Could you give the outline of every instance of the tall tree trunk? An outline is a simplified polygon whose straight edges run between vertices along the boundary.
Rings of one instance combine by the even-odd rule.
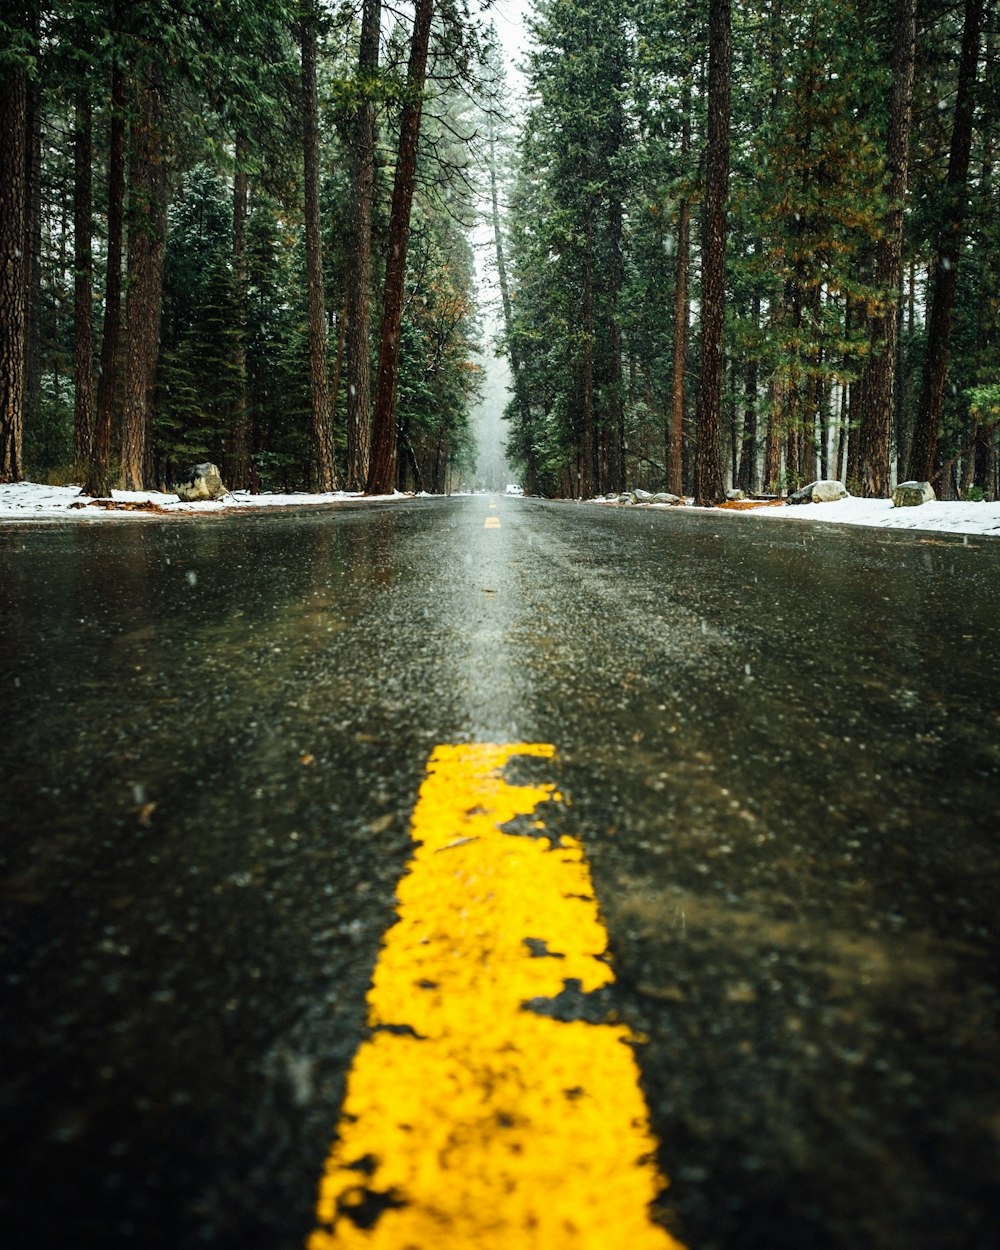
[[[668,491],[678,496],[683,494],[683,429],[685,410],[685,377],[687,361],[688,308],[688,275],[690,256],[690,233],[691,211],[689,199],[686,194],[680,198],[678,222],[674,320],[672,392],[671,413],[666,452],[666,486]],[[690,76],[685,81],[681,99],[682,119],[681,146],[682,160],[686,161],[691,144],[691,122],[690,117],[691,95]]]
[[[745,380],[745,414],[737,477],[737,487],[748,493],[755,493],[758,488],[757,458],[758,452],[758,406],[759,362],[756,355],[751,355],[747,362]],[[761,303],[759,294],[755,293],[752,306],[752,326],[755,332],[759,322]]]
[[[621,492],[626,488],[624,377],[622,354],[621,295],[625,279],[625,269],[623,251],[623,231],[624,207],[616,187],[609,208],[608,236],[610,251],[608,282],[609,322],[608,328],[610,357],[608,415],[609,433],[611,444],[609,459],[609,477],[603,484],[603,490],[612,489]]]
[[[110,451],[121,328],[121,278],[124,220],[125,156],[125,91],[123,70],[115,64],[111,79],[111,108],[108,171],[107,250],[101,354],[94,428],[84,492],[94,497],[110,496]]]
[[[623,104],[626,76],[624,36],[625,25],[622,4],[614,3],[610,15],[615,31],[609,53],[612,89],[610,93],[611,125],[607,158],[611,173],[608,190],[607,221],[608,268],[606,281],[608,348],[606,423],[608,439],[607,472],[600,489],[622,491],[626,486],[625,413],[625,388],[622,353],[623,344],[621,298],[625,283],[624,239],[625,187],[620,171],[627,130]]]
[[[232,264],[235,311],[233,354],[236,393],[234,399],[225,469],[225,480],[232,489],[247,489],[250,484],[250,439],[247,385],[246,310],[248,291],[246,241],[246,226],[248,211],[248,174],[247,170],[248,148],[246,137],[241,133],[236,136],[232,215]]]
[[[153,390],[158,353],[162,299],[163,268],[166,238],[166,173],[163,148],[161,92],[148,69],[139,73],[135,86],[129,167],[130,205],[122,446],[122,480],[125,490],[142,490],[144,485]]]
[[[346,338],[347,320],[346,307],[340,314],[337,320],[337,341],[334,365],[331,398],[331,411],[335,417],[338,405]]]
[[[17,64],[0,64],[0,167],[4,171],[0,183],[0,482],[18,482],[23,476],[23,432],[27,303],[27,274],[24,259],[26,224],[26,187],[28,108],[27,72]]]
[[[310,383],[314,452],[318,491],[329,492],[336,488],[333,427],[330,409],[327,355],[327,332],[324,287],[319,184],[319,138],[316,53],[316,39],[313,8],[309,3],[309,11],[301,23],[301,77],[303,124],[303,147],[305,230],[309,340]]]
[[[901,287],[904,207],[907,186],[909,138],[912,110],[916,30],[915,25],[916,0],[896,0],[892,90],[887,145],[889,175],[889,205],[883,234],[875,246],[875,281],[883,302],[869,322],[871,353],[863,375],[860,432],[860,475],[861,495],[869,497],[888,497],[891,486],[891,459],[898,336],[898,301]]]
[[[825,371],[820,387],[820,393],[818,417],[818,429],[820,476],[824,481],[830,478],[830,457],[829,453],[830,435],[830,419],[833,385],[829,373]]]
[[[783,400],[781,378],[776,374],[772,383],[771,401],[768,408],[768,417],[765,443],[763,481],[765,489],[769,494],[778,493],[781,467],[780,443],[783,420],[782,404]]]
[[[846,463],[846,483],[851,490],[857,490],[860,479],[861,467],[860,415],[862,386],[859,377],[849,383],[847,390],[847,425],[848,437]],[[867,316],[864,304],[855,304],[848,296],[845,313],[845,339],[849,338],[850,327],[854,324],[861,333],[867,329]],[[849,363],[845,357],[845,369]]]
[[[737,396],[737,372],[730,362],[729,373],[729,400],[728,405],[730,453],[728,471],[730,484],[736,488],[738,476],[740,451],[742,442],[742,429],[739,422]]]
[[[29,80],[27,101],[28,113],[26,161],[25,240],[24,254],[27,278],[26,300],[25,385],[24,418],[25,429],[36,428],[41,416],[43,363],[42,352],[43,327],[42,274],[42,132],[43,111],[41,84],[36,79]],[[29,11],[29,27],[37,40],[39,30],[38,7],[32,4]]]
[[[792,493],[801,483],[801,474],[799,456],[799,424],[798,383],[794,377],[786,382],[786,400],[785,411],[786,427],[785,450],[785,481],[787,493]]]
[[[731,51],[731,0],[709,0],[709,105],[703,252],[701,365],[697,406],[695,479],[695,501],[703,505],[719,502],[724,496],[720,442],[723,371],[723,343],[726,265],[726,203],[728,191]]]
[[[583,499],[592,498],[594,494],[596,447],[594,420],[594,308],[592,208],[588,205],[586,215],[582,291],[582,324],[583,346],[581,364],[581,458],[579,496]]]
[[[842,481],[848,477],[847,458],[849,417],[848,398],[849,387],[846,382],[842,382],[840,396],[839,423],[836,458],[836,477]]]
[[[395,479],[396,451],[396,392],[407,253],[429,43],[435,0],[417,0],[408,67],[405,101],[400,120],[400,133],[390,220],[382,315],[380,349],[373,417],[371,457],[366,489],[369,494],[391,493]]]
[[[805,391],[805,410],[802,437],[800,462],[806,474],[806,481],[816,480],[818,449],[818,420],[821,397],[820,376],[822,372],[823,352],[821,310],[822,292],[821,285],[817,284],[810,289],[808,310],[811,323],[811,332],[817,333],[817,339],[807,351],[807,375]]]
[[[375,150],[376,136],[375,91],[379,62],[381,0],[364,0],[358,67],[360,99],[354,119],[351,148],[352,184],[351,252],[348,273],[347,306],[347,487],[352,490],[364,489],[369,467],[371,434],[371,310],[372,220],[375,184]]]
[[[537,492],[537,467],[531,435],[532,417],[520,347],[515,334],[499,203],[499,181],[496,150],[495,117],[491,109],[487,115],[489,154],[488,164],[490,180],[492,228],[506,343],[511,371],[513,391],[521,426],[525,433],[526,452],[525,459],[525,489],[529,495]]]
[[[92,111],[89,92],[80,91],[76,105],[74,144],[74,346],[75,379],[74,420],[74,463],[83,467],[88,461],[93,438],[94,404],[93,371],[93,265],[92,242]]]
[[[984,0],[965,0],[962,47],[946,186],[949,200],[939,240],[928,328],[927,349],[907,474],[911,480],[929,480],[934,474],[941,409],[949,352],[972,140],[975,86]]]

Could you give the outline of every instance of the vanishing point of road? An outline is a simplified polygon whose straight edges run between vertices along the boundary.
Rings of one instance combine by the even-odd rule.
[[[994,1250],[1000,1243],[1000,817],[1000,543],[728,515],[608,508],[481,496],[234,517],[0,527],[0,767],[3,1167],[0,1226],[5,1247],[451,1250],[669,1250]]]

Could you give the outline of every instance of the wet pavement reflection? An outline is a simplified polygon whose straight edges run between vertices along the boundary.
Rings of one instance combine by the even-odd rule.
[[[2,828],[4,1120],[11,1158],[0,1215],[17,1245],[302,1246],[350,1061],[364,1035],[364,996],[409,852],[409,820],[430,751],[449,741],[554,742],[558,760],[518,764],[526,779],[554,780],[569,800],[547,819],[584,844],[609,935],[617,982],[579,1012],[614,1010],[644,1041],[636,1050],[668,1188],[664,1220],[693,1250],[763,1247],[991,1248],[1000,1242],[1000,1080],[997,1075],[1000,740],[1000,545],[985,540],[501,499],[489,530],[486,498],[309,513],[119,525],[13,526],[0,530],[0,681],[4,711]]]

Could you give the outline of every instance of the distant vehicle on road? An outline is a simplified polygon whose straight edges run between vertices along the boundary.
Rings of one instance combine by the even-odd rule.
[[[521,486],[516,484],[508,484],[506,487],[505,493],[509,495],[522,496],[524,492]]]

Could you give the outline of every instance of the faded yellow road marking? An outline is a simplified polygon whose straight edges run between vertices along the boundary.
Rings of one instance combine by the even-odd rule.
[[[490,503],[488,506],[489,510],[497,510],[499,506],[495,503]]]
[[[499,517],[487,516],[485,520],[485,524],[484,528],[491,529],[497,529],[501,528]]]
[[[678,1243],[651,1221],[649,1209],[666,1183],[653,1161],[655,1148],[626,1026],[556,1021],[524,1006],[532,999],[555,997],[572,978],[586,993],[612,982],[603,929],[581,843],[566,836],[549,841],[536,807],[559,796],[551,785],[511,785],[501,775],[512,756],[553,757],[551,745],[462,745],[439,746],[432,755],[411,824],[415,851],[398,889],[399,920],[387,933],[367,999],[371,1039],[361,1045],[350,1073],[338,1133],[322,1180],[310,1250],[572,1250],[677,1250]],[[520,837],[501,828],[518,816]]]

